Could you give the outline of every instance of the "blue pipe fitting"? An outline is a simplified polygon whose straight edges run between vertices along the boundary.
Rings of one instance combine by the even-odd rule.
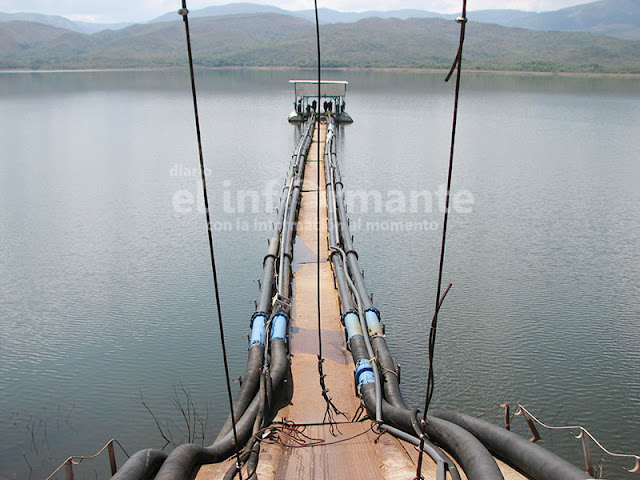
[[[384,336],[383,330],[380,321],[380,314],[378,310],[374,308],[368,308],[365,312],[365,318],[368,330],[369,335],[373,337],[376,336]]]
[[[271,342],[275,339],[279,339],[287,341],[287,329],[289,318],[285,313],[279,312],[273,317],[271,327]]]
[[[370,311],[371,311],[375,313],[379,319],[380,317],[381,319],[381,315],[378,309],[374,307],[370,307],[365,310]]]
[[[347,332],[347,339],[349,343],[354,336],[362,336],[363,334],[360,323],[358,315],[353,311],[349,311],[343,315],[342,320]]]
[[[249,349],[256,345],[265,346],[265,325],[268,318],[267,314],[260,312],[256,312],[251,319],[251,335],[249,345]]]
[[[375,383],[375,379],[372,366],[368,359],[361,359],[357,361],[355,371],[354,373],[356,382],[360,389],[365,385],[371,383]]]
[[[341,322],[343,326],[347,326],[345,324],[345,318],[347,315],[356,313],[355,310],[349,310],[341,315]],[[340,254],[336,251],[334,251],[330,254],[332,255],[336,254],[338,255]]]

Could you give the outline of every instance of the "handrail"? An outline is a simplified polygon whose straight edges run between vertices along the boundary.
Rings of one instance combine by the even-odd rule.
[[[589,448],[586,442],[588,436],[602,451],[612,457],[633,459],[635,462],[634,468],[628,469],[624,468],[630,473],[636,473],[640,472],[640,455],[615,453],[605,448],[585,427],[578,425],[556,426],[547,425],[532,414],[527,408],[518,403],[514,416],[522,415],[526,418],[528,417],[543,427],[549,430],[578,430],[581,432],[577,435],[572,435],[576,438],[582,440],[587,470],[592,470],[593,468],[591,461]]]
[[[73,469],[73,465],[79,465],[82,461],[97,458],[106,448],[108,451],[111,470],[111,474],[114,475],[117,471],[115,455],[113,444],[116,443],[128,458],[130,457],[120,442],[116,439],[110,439],[98,452],[90,456],[70,456],[51,473],[45,480],[50,480],[64,467],[66,467],[66,480],[74,480]]]

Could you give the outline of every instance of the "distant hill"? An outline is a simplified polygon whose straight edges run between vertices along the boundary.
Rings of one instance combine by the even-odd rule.
[[[311,9],[294,11],[286,10],[277,7],[259,4],[247,3],[233,3],[227,5],[206,7],[206,8],[190,10],[190,17],[224,16],[231,15],[242,15],[260,13],[276,13],[289,15],[315,22],[315,11]],[[318,16],[321,24],[342,23],[351,23],[368,18],[398,18],[402,19],[415,18],[429,18],[442,17],[442,14],[414,9],[383,11],[349,12],[343,12],[326,8],[319,8]],[[170,12],[150,21],[157,22],[176,21],[176,12]]]
[[[129,68],[184,65],[185,44],[183,21],[174,21],[131,26],[117,31],[108,30],[88,35],[35,23],[21,22],[0,23],[0,68]],[[195,61],[203,65],[220,56],[237,54],[309,30],[311,24],[305,20],[274,14],[195,18],[191,23]]]
[[[495,23],[505,26],[538,30],[561,31],[582,31],[617,37],[630,40],[640,40],[640,0],[602,0],[595,2],[562,9],[557,11],[537,13],[508,10],[485,11],[471,12],[468,15],[471,21]]]
[[[640,0],[601,0],[595,2],[548,12],[537,13],[518,10],[484,10],[467,12],[471,22],[492,23],[504,26],[538,30],[561,31],[583,31],[632,40],[640,40]],[[453,19],[458,16],[413,9],[383,11],[343,12],[322,7],[319,11],[319,19],[322,24],[343,23],[351,23],[370,18],[396,18],[400,19],[419,18],[438,18]],[[214,6],[191,11],[192,17],[261,13],[276,13],[292,15],[311,21],[315,21],[315,12],[311,10],[289,11],[277,7],[248,3],[236,3],[222,6]],[[152,21],[174,21],[176,15],[174,11]]]
[[[115,30],[107,30],[89,35],[36,23],[24,22],[9,22],[0,24],[0,68],[54,69],[61,68],[120,68],[185,66],[184,23],[178,20],[173,22],[158,22]],[[565,32],[542,32],[504,27],[493,24],[469,23],[463,66],[468,69],[586,72],[625,72],[640,73],[640,42],[626,41],[587,33]],[[370,18],[350,24],[332,24],[322,26],[323,65],[327,67],[448,68],[457,49],[459,29],[456,23],[440,19],[390,19]],[[198,65],[209,67],[232,66],[315,66],[315,26],[310,22],[294,16],[266,13],[262,14],[193,18],[191,22],[194,59]]]
[[[132,24],[130,23],[115,23],[109,24],[101,23],[83,22],[73,21],[61,16],[57,16],[34,13],[4,13],[0,12],[0,23],[16,21],[22,21],[42,24],[88,34],[95,33],[107,29],[121,29]]]
[[[549,12],[536,13],[518,10],[484,10],[467,12],[470,21],[476,23],[492,23],[504,26],[538,30],[561,31],[583,31],[632,40],[640,40],[640,0],[601,0],[595,2]],[[398,19],[421,18],[437,18],[454,19],[457,15],[441,14],[424,10],[410,9],[383,11],[345,12],[324,8],[319,8],[319,19],[322,24],[352,23],[369,18]],[[60,16],[53,16],[31,13],[0,13],[0,23],[14,21],[25,21],[44,24],[77,32],[90,34],[105,30],[118,30],[132,25],[125,23],[106,24],[85,22],[75,22]],[[234,3],[191,10],[190,18],[271,13],[294,16],[310,21],[315,21],[315,14],[313,10],[290,11],[273,6],[250,3]],[[174,22],[178,17],[175,10],[145,23]]]
[[[225,5],[207,7],[200,9],[189,9],[189,18],[238,15],[244,15],[268,13],[285,14],[291,14],[291,12],[278,7],[266,5],[249,3],[233,3]],[[174,22],[178,17],[177,10],[167,13],[150,21],[149,23],[164,22]]]
[[[39,47],[58,38],[68,32],[68,30],[58,28],[42,24],[17,21],[14,22],[8,22],[0,25],[0,58],[4,58],[8,60],[22,53]]]

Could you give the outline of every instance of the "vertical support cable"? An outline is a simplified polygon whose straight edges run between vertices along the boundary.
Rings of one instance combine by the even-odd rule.
[[[335,415],[347,416],[335,406],[328,394],[329,390],[326,387],[325,380],[326,376],[323,370],[322,334],[321,317],[320,256],[320,214],[321,164],[321,150],[320,146],[321,140],[321,117],[320,113],[321,87],[321,57],[319,24],[317,0],[314,0],[315,18],[316,23],[317,65],[318,86],[317,93],[317,109],[316,116],[318,123],[317,132],[318,136],[317,145],[317,159],[316,180],[317,184],[316,193],[316,230],[317,252],[316,261],[317,269],[316,274],[317,290],[317,319],[318,341],[318,368],[319,380],[323,397],[326,403],[326,407],[323,422],[330,424],[330,433],[335,436],[337,428],[335,419]]]
[[[425,430],[427,414],[434,390],[434,378],[433,365],[437,326],[438,314],[444,300],[452,284],[446,288],[445,292],[441,295],[442,279],[445,251],[452,176],[458,107],[461,72],[462,54],[467,20],[466,15],[466,0],[463,0],[462,15],[456,19],[460,26],[460,38],[458,50],[453,64],[445,80],[448,82],[455,70],[457,72],[456,78],[451,138],[445,206],[437,286],[435,307],[429,334],[428,353],[429,365],[424,409],[420,425],[421,429],[419,455],[415,479],[422,479],[421,471],[425,438]]]
[[[317,0],[314,0],[316,27],[317,53],[317,75],[318,79],[317,100],[317,113],[316,117],[318,122],[317,161],[317,173],[316,178],[317,182],[316,199],[317,203],[316,216],[317,238],[317,313],[318,337],[318,360],[320,364],[323,360],[322,351],[321,324],[321,305],[320,276],[320,157],[320,141],[321,137],[320,126],[320,119],[321,81],[321,56],[318,11]]]
[[[182,0],[182,8],[178,13],[182,15],[185,26],[186,39],[188,55],[192,94],[198,150],[204,201],[205,213],[207,225],[209,246],[217,313],[226,379],[227,391],[234,438],[234,445],[236,452],[236,467],[240,480],[242,480],[242,473],[240,469],[240,448],[238,441],[236,423],[233,406],[233,398],[231,390],[231,386],[222,315],[218,281],[211,224],[204,162],[200,127],[198,110],[196,89],[188,17],[188,12],[186,0]]]

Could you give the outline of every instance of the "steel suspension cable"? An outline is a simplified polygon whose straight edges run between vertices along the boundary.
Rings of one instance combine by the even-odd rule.
[[[179,12],[182,16],[184,20],[190,75],[195,123],[202,183],[206,221],[207,225],[210,256],[219,329],[220,333],[220,339],[223,356],[227,390],[236,454],[236,466],[240,480],[242,480],[242,473],[240,469],[240,447],[238,440],[235,415],[233,405],[233,400],[225,340],[218,280],[215,257],[207,190],[206,178],[199,118],[194,69],[189,26],[188,19],[188,12],[186,0],[182,0],[182,8]]]
[[[317,261],[317,314],[318,336],[318,361],[322,363],[322,347],[321,324],[321,302],[320,279],[320,150],[320,141],[321,137],[320,126],[320,115],[316,117],[318,120],[317,162],[316,177],[317,182],[316,197],[317,208],[316,211],[317,255],[316,259]],[[318,80],[317,101],[318,114],[320,110],[321,90],[321,61],[320,38],[317,0],[314,1],[316,28],[317,58],[317,74]]]
[[[319,22],[317,0],[314,0],[314,5],[316,29],[317,63],[317,75],[318,79],[317,92],[317,109],[316,116],[318,123],[317,133],[318,137],[317,143],[316,196],[316,237],[317,249],[316,262],[317,268],[316,272],[317,314],[318,346],[318,368],[319,380],[323,397],[326,403],[326,407],[323,422],[327,422],[330,426],[330,432],[334,435],[335,415],[347,416],[336,407],[328,393],[329,391],[326,386],[323,365],[324,361],[322,349],[321,303],[320,268],[320,213],[321,151],[320,147],[321,139],[321,132],[320,128],[321,122],[320,110],[321,90],[321,56]]]
[[[462,15],[455,20],[460,24],[460,38],[457,53],[451,69],[445,79],[447,83],[455,71],[456,77],[452,126],[445,205],[438,276],[435,307],[429,334],[428,349],[428,360],[429,364],[424,408],[422,416],[419,454],[416,475],[416,479],[422,479],[421,471],[423,456],[423,448],[425,440],[425,428],[428,410],[433,395],[435,382],[434,377],[434,354],[439,310],[452,284],[449,285],[441,296],[443,270],[451,188],[457,120],[460,84],[461,78],[462,54],[467,20],[466,15],[466,0],[462,1]]]

